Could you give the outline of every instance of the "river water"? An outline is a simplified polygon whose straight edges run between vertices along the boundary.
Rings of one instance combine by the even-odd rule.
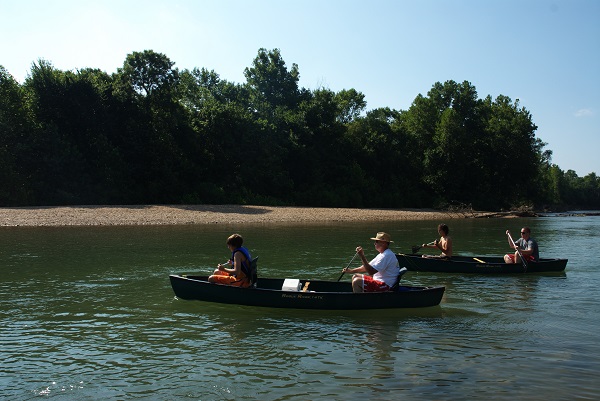
[[[528,219],[473,219],[445,221],[450,227],[456,253],[475,256],[500,255],[509,251],[504,231],[509,228],[516,237],[523,225],[529,225],[544,257],[568,257],[567,270],[562,274],[495,276],[407,272],[402,282],[415,285],[446,285],[446,292],[440,306],[432,308],[384,311],[305,311],[223,305],[175,299],[167,276],[172,273],[210,272],[215,265],[229,257],[225,242],[229,233],[240,232],[254,256],[259,255],[259,276],[336,280],[359,244],[365,247],[368,258],[376,255],[370,237],[382,229],[392,234],[394,252],[409,252],[410,246],[431,241],[437,236],[435,221],[415,221],[318,224],[213,225],[150,227],[0,228],[0,399],[147,400],[311,400],[319,398],[335,400],[442,400],[486,399],[503,400],[600,399],[600,312],[598,297],[600,260],[595,240],[600,228],[600,217],[569,216]]]

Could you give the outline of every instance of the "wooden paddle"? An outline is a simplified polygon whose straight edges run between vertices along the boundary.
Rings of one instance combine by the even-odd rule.
[[[525,271],[527,271],[527,263],[523,256],[523,255],[520,250],[516,245],[508,229],[506,232],[511,243],[516,250],[521,260]]]
[[[343,270],[341,275],[339,277],[337,281],[339,282],[345,273],[345,270],[348,269],[351,264],[358,254],[358,252],[355,253],[355,254],[344,270]]]
[[[411,247],[411,249],[413,254],[417,253],[423,246],[419,246],[415,245]],[[431,245],[435,244],[435,241],[433,241],[429,243],[426,245]]]

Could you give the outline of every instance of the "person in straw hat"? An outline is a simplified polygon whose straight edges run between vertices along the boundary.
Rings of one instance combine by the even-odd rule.
[[[343,271],[349,273],[368,273],[366,274],[354,274],[352,281],[353,292],[366,292],[389,291],[396,282],[399,272],[399,265],[397,257],[389,248],[392,241],[390,235],[384,232],[378,232],[376,236],[370,239],[375,241],[374,245],[379,254],[372,260],[368,262],[364,254],[364,249],[360,246],[356,247],[356,251],[362,262],[362,266],[352,269],[346,267]]]

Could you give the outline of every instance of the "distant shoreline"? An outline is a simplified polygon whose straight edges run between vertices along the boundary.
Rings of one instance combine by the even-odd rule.
[[[97,205],[83,206],[29,207],[0,208],[0,226],[9,227],[74,226],[113,226],[146,225],[232,224],[247,223],[283,223],[385,221],[414,220],[444,220],[461,218],[514,217],[514,215],[472,211],[464,212],[447,212],[429,209],[373,209],[339,208],[285,207],[238,205],[129,205],[115,206]]]

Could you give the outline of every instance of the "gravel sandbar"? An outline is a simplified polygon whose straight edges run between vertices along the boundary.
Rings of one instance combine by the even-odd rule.
[[[133,205],[131,206],[77,206],[0,208],[0,226],[107,226],[130,225],[178,225],[193,224],[284,223],[375,221],[424,220],[445,220],[450,218],[481,217],[474,214],[467,216],[426,209],[372,209],[338,208],[284,207],[236,205]]]

